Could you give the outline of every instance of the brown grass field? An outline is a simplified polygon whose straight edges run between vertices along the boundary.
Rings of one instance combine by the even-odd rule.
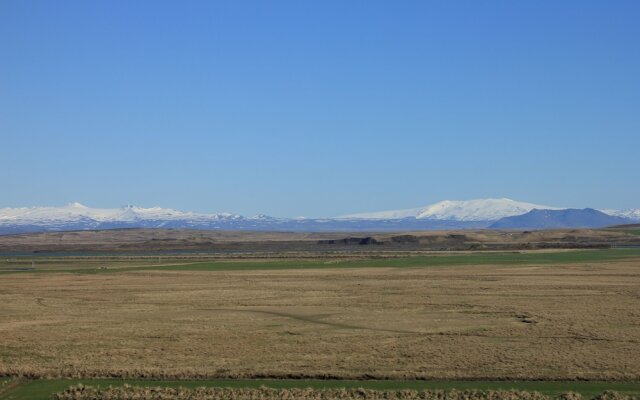
[[[333,268],[330,260],[321,268],[292,269],[222,270],[109,270],[104,273],[21,272],[0,274],[0,375],[20,376],[200,378],[313,377],[319,378],[398,379],[539,379],[640,380],[640,256],[608,261],[461,265],[422,265],[414,263],[403,267],[384,267],[385,260],[355,268]]]

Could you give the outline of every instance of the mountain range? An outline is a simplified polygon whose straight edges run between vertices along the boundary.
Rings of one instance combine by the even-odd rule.
[[[0,234],[47,231],[128,228],[171,228],[282,231],[372,231],[499,228],[504,229],[532,229],[586,227],[599,227],[640,221],[640,209],[622,210],[565,209],[502,198],[459,201],[443,201],[420,208],[354,214],[329,218],[277,218],[261,215],[249,217],[228,213],[216,213],[212,214],[188,212],[158,207],[145,208],[128,205],[119,208],[105,209],[91,208],[78,203],[72,203],[62,207],[29,207],[0,209]]]

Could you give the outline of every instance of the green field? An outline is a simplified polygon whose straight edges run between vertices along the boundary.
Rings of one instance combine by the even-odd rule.
[[[634,235],[640,235],[640,227],[639,227],[633,226],[635,227],[623,228],[608,228],[604,229],[605,231],[616,232],[617,232]]]
[[[195,380],[185,381],[166,380],[162,381],[135,380],[99,379],[52,379],[44,380],[22,381],[4,393],[0,393],[0,400],[43,400],[50,399],[53,393],[62,391],[70,386],[81,383],[88,386],[98,386],[103,387],[124,385],[182,387],[192,388],[203,386],[238,388],[256,388],[262,386],[274,388],[360,388],[384,390],[405,389],[421,390],[426,389],[471,389],[486,390],[491,389],[536,391],[548,395],[558,395],[564,392],[571,391],[577,392],[586,398],[591,398],[606,390],[612,390],[629,395],[640,395],[640,382],[619,382],[551,381],[399,381],[395,380],[375,381],[321,380],[211,380],[199,381]]]
[[[640,228],[632,228],[634,229],[629,229],[621,230],[621,232],[623,232],[634,235],[640,235]]]
[[[250,262],[217,262],[197,263],[179,266],[143,267],[159,270],[198,270],[202,271],[213,270],[247,270],[272,269],[336,268],[356,268],[379,267],[408,268],[431,267],[445,267],[461,265],[520,265],[610,261],[626,258],[640,257],[640,249],[608,249],[604,250],[586,250],[562,252],[526,253],[507,252],[503,253],[477,253],[469,254],[417,256],[386,259],[386,258],[358,260],[332,261],[328,262],[323,260],[311,261],[288,261]]]
[[[553,252],[503,252],[440,254],[390,258],[336,259],[330,259],[296,260],[288,259],[221,261],[194,262],[182,261],[178,264],[160,265],[117,266],[113,268],[101,269],[97,266],[85,267],[78,266],[72,267],[48,268],[20,271],[3,271],[0,264],[0,273],[36,273],[59,272],[82,273],[106,273],[148,270],[220,271],[265,270],[335,268],[359,268],[382,267],[405,268],[440,267],[475,265],[519,265],[563,263],[598,262],[613,261],[628,258],[640,257],[640,248],[624,249],[582,250]],[[46,265],[47,260],[40,260],[37,265]],[[24,261],[24,265],[30,265],[30,261]],[[130,264],[136,264],[133,259]]]

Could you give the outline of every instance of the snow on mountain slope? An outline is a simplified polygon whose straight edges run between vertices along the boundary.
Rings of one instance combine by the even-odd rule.
[[[349,219],[395,219],[411,217],[419,219],[450,220],[461,221],[484,221],[497,220],[504,217],[523,214],[534,209],[559,209],[556,207],[552,207],[523,202],[519,202],[505,198],[500,199],[480,199],[464,201],[455,201],[445,200],[425,207],[412,209],[354,214],[348,215],[340,218]]]
[[[505,198],[500,199],[483,199],[463,201],[443,201],[432,205],[425,208],[423,212],[418,215],[417,218],[448,219],[469,221],[492,220],[499,219],[507,216],[520,215],[535,209],[559,209],[556,207],[552,207],[523,202],[519,202]]]
[[[213,214],[201,214],[157,207],[145,208],[130,206],[125,206],[120,208],[108,209],[89,208],[79,203],[71,203],[62,207],[38,207],[6,208],[0,209],[0,224],[34,224],[43,225],[49,223],[70,223],[82,221],[109,222],[124,222],[166,220],[170,221],[181,220],[207,220],[221,220],[242,218],[237,215],[227,213]]]
[[[628,218],[633,220],[640,221],[640,209],[615,210],[609,209],[601,209],[603,210],[598,210],[609,215],[619,217]]]

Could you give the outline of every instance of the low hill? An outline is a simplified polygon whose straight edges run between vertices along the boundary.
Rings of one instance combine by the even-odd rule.
[[[571,209],[557,210],[535,209],[521,215],[502,218],[490,226],[490,228],[497,229],[542,229],[565,228],[598,228],[616,225],[626,224],[633,221],[626,218],[609,215],[595,209],[588,208],[584,209]]]

